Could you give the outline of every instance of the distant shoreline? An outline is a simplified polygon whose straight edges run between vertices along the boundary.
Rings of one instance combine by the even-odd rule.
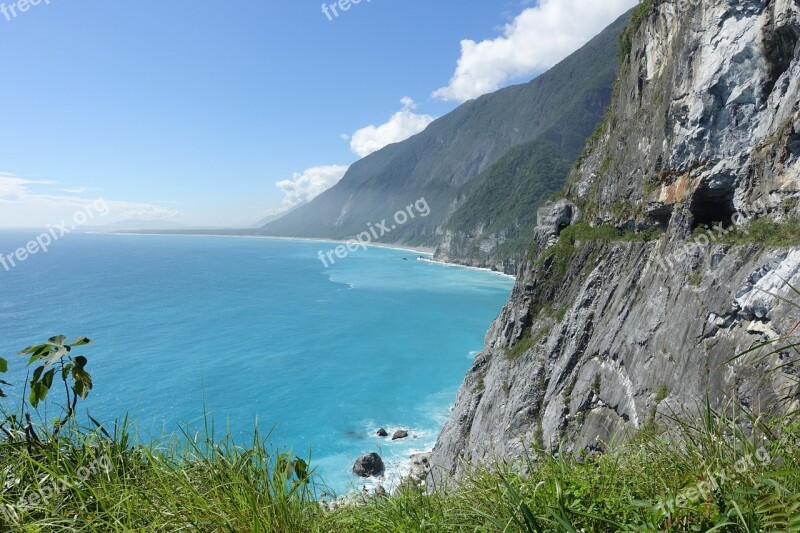
[[[285,237],[265,235],[254,233],[249,234],[240,230],[221,231],[181,230],[128,231],[123,230],[110,232],[93,231],[86,233],[120,235],[145,236],[183,236],[206,237],[250,238],[285,241],[312,242],[341,245],[351,241],[339,239],[296,237]],[[402,251],[429,256],[424,261],[445,266],[475,270],[507,277],[516,281],[516,277],[505,273],[487,268],[473,266],[433,259],[435,249],[428,247],[379,243],[364,243],[368,247],[372,247]]]
[[[158,231],[123,231],[103,232],[99,231],[87,232],[97,234],[149,236],[185,236],[208,237],[251,238],[286,241],[315,242],[341,245],[351,241],[344,239],[314,238],[296,237],[283,237],[257,234],[257,233],[250,234],[242,232],[232,233],[213,231],[182,231],[160,230]],[[364,243],[368,247],[372,247],[392,249],[424,254],[425,255],[433,255],[435,251],[433,248],[417,246],[403,245],[397,245],[385,243]]]

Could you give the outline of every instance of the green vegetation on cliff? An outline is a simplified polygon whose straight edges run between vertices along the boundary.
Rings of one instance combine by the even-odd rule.
[[[632,51],[633,37],[640,27],[648,13],[653,9],[653,0],[642,0],[631,12],[630,22],[626,28],[622,33],[620,37],[620,46],[619,53],[621,61],[625,61]]]
[[[760,218],[738,226],[732,226],[722,230],[718,227],[711,228],[704,226],[696,227],[691,240],[696,241],[706,235],[715,237],[710,241],[724,244],[751,244],[755,243],[772,248],[777,248],[791,246],[800,246],[800,220],[793,218],[784,219],[781,223]]]
[[[495,164],[464,187],[462,194],[468,198],[448,221],[447,229],[455,233],[481,230],[484,236],[503,234],[508,247],[512,245],[517,252],[524,252],[528,247],[536,222],[536,211],[548,198],[561,189],[570,170],[573,159],[562,155],[547,142],[532,141],[511,150]],[[479,242],[477,235],[472,236]]]

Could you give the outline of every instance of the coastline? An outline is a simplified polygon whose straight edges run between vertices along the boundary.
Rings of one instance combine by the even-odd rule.
[[[109,232],[93,231],[84,233],[92,234],[115,235],[144,236],[166,236],[189,237],[208,237],[262,239],[269,240],[325,243],[341,245],[351,241],[339,239],[296,237],[285,237],[242,233],[238,234],[234,234],[207,232],[172,232],[168,231],[158,232],[126,231],[117,231]],[[398,245],[387,243],[367,243],[366,246],[371,247],[391,249],[433,256],[435,249],[427,247],[406,245]]]
[[[448,267],[452,267],[476,270],[509,278],[510,279],[516,281],[517,277],[500,271],[493,270],[489,268],[481,267],[477,267],[469,265],[463,265],[459,263],[448,262],[446,261],[436,260],[431,258],[429,259],[419,259],[422,261],[442,265]]]
[[[250,234],[244,234],[204,232],[173,232],[167,230],[156,232],[117,231],[111,232],[85,232],[93,234],[120,235],[143,236],[176,236],[199,237],[242,238],[263,239],[285,241],[312,242],[341,245],[351,241],[338,239],[297,237],[286,237]],[[516,276],[511,275],[488,268],[473,266],[433,259],[436,248],[375,242],[366,244],[367,247],[371,247],[395,250],[430,256],[426,258],[419,258],[419,260],[448,267],[454,267],[474,270],[499,275],[516,281]]]

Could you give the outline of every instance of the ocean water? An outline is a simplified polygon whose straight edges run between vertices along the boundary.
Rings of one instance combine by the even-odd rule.
[[[131,415],[142,439],[158,439],[184,428],[202,429],[204,409],[213,420],[218,433],[227,429],[245,443],[257,422],[261,432],[271,431],[271,445],[307,457],[330,488],[340,494],[364,484],[349,471],[360,454],[376,451],[386,460],[388,478],[383,484],[392,485],[411,453],[432,448],[473,355],[482,348],[483,336],[507,298],[514,281],[498,274],[419,261],[417,253],[376,248],[356,251],[327,270],[317,258],[318,251],[331,249],[331,243],[245,238],[71,234],[7,272],[0,265],[0,354],[10,360],[9,380],[15,384],[8,402],[20,393],[25,360],[15,354],[22,348],[57,334],[89,337],[95,342],[84,349],[96,386],[80,410],[106,423]],[[26,244],[36,232],[0,232],[0,253],[8,253]],[[375,437],[377,427],[410,429],[410,439],[393,442]],[[56,416],[59,409],[50,407],[43,420]]]

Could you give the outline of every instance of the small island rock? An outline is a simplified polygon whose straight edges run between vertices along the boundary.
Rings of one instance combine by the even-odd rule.
[[[392,440],[397,440],[407,438],[409,434],[407,430],[402,430],[402,429],[394,432],[393,437],[392,435]]]
[[[379,428],[376,433],[378,437],[386,437],[388,436],[388,432],[383,428]]]
[[[360,477],[366,477],[379,476],[383,474],[385,467],[382,458],[376,453],[372,452],[357,459],[353,467],[353,472]]]

